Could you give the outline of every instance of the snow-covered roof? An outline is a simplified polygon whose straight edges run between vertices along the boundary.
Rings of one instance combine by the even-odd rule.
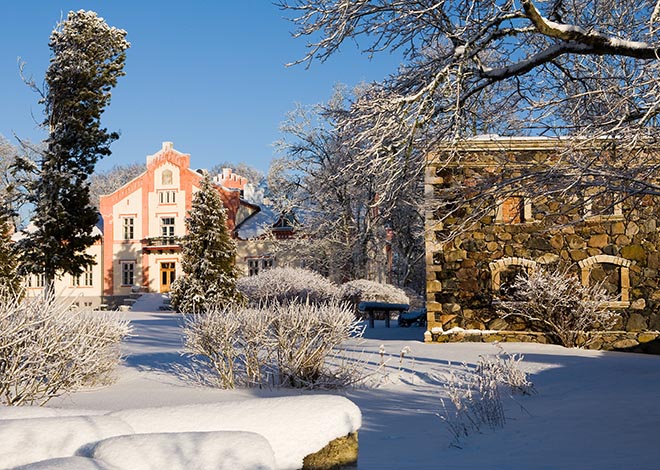
[[[260,205],[261,210],[256,214],[249,218],[239,226],[236,232],[240,239],[249,239],[256,238],[263,235],[269,231],[272,226],[277,220],[279,216],[274,210],[273,208],[267,205]]]
[[[16,242],[24,238],[27,235],[25,234],[34,233],[37,229],[33,222],[29,222],[27,226],[23,229],[15,232],[11,237],[12,241]],[[93,228],[91,234],[94,236],[103,237],[103,221],[101,217],[99,217],[96,224]]]

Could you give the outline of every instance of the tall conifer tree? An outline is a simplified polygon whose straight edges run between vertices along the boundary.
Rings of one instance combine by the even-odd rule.
[[[20,241],[21,265],[24,271],[45,275],[47,291],[51,291],[55,277],[61,273],[79,274],[95,260],[84,252],[95,240],[92,231],[99,217],[90,203],[89,180],[97,160],[110,154],[110,144],[119,137],[116,132],[110,132],[101,126],[100,118],[111,97],[111,90],[124,73],[125,52],[130,45],[125,38],[127,32],[110,26],[93,12],[80,10],[69,14],[52,32],[49,43],[52,53],[50,64],[45,76],[45,88],[42,92],[46,118],[43,123],[49,134],[45,142],[46,148],[40,162],[37,178],[28,186],[29,200],[34,206],[33,224],[37,228]]]
[[[0,302],[13,298],[22,296],[22,283],[17,271],[17,259],[14,253],[11,238],[12,228],[10,218],[0,210]]]
[[[186,221],[187,234],[183,241],[181,262],[184,275],[175,281],[171,293],[171,304],[179,311],[189,313],[197,313],[213,308],[222,308],[227,305],[240,301],[242,297],[236,288],[237,271],[235,267],[236,247],[227,226],[226,212],[219,193],[208,175],[201,182],[200,189],[193,197],[191,210]]]

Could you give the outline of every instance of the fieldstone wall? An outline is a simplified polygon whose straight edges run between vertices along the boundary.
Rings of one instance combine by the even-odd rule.
[[[507,170],[514,179],[524,168],[529,169],[555,151],[554,143],[544,140],[534,141],[528,139],[520,142],[511,141],[511,149],[503,151],[483,144],[466,149],[459,165],[447,165],[441,155],[430,155],[427,162],[426,185],[426,217],[428,341],[443,341],[447,339],[431,332],[459,327],[468,330],[493,330],[506,332],[505,338],[541,341],[533,326],[516,319],[502,320],[497,314],[497,302],[507,295],[506,287],[518,272],[553,263],[567,264],[584,283],[603,282],[606,289],[616,300],[609,306],[618,314],[617,339],[592,343],[604,349],[622,349],[613,343],[626,340],[632,348],[651,341],[637,333],[660,330],[660,233],[657,228],[660,217],[660,198],[648,195],[607,198],[608,193],[591,197],[590,188],[559,196],[547,196],[528,192],[494,194],[490,210],[478,213],[484,201],[475,199],[475,207],[465,204],[447,216],[439,208],[452,207],[447,197],[460,197],[458,192],[447,188],[470,188],[472,180]],[[502,170],[502,155],[514,163]],[[457,233],[449,243],[445,241],[449,233]],[[467,336],[456,335],[456,340],[468,340]]]
[[[660,332],[642,332],[609,331],[605,332],[592,332],[578,339],[578,346],[588,349],[616,351],[625,351],[656,354],[660,354]],[[425,335],[425,341],[442,343],[457,342],[532,342],[544,344],[552,344],[553,340],[545,333],[528,331],[517,331],[467,330],[456,329],[452,331],[427,331]]]

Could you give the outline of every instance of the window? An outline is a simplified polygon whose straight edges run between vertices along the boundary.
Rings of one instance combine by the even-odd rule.
[[[622,218],[622,204],[616,194],[606,188],[598,186],[594,186],[586,189],[584,195],[584,210],[585,218],[594,219],[603,219]]]
[[[93,272],[91,268],[88,269],[88,270],[83,273],[83,285],[87,287],[89,287],[93,286]]]
[[[172,175],[172,171],[168,169],[167,169],[162,172],[161,179],[161,184],[164,185],[171,185],[173,180]]]
[[[159,191],[159,203],[162,204],[172,204],[176,203],[176,191]]]
[[[519,277],[526,277],[528,273],[526,268],[524,266],[516,265],[511,265],[500,272],[500,283],[499,290],[496,294],[501,299],[513,300],[516,299],[516,294],[517,290],[515,284]]]
[[[585,287],[598,282],[614,300],[607,303],[608,308],[627,308],[630,304],[630,292],[631,288],[630,275],[630,267],[632,263],[630,260],[615,256],[601,254],[587,258],[578,262],[581,272],[581,282]]]
[[[161,219],[161,233],[162,237],[174,237],[175,221],[175,217],[165,217]]]
[[[491,286],[494,296],[500,300],[515,300],[515,292],[513,288],[517,276],[521,275],[525,275],[536,268],[537,264],[535,261],[523,258],[503,258],[492,262],[488,265],[491,271]]]
[[[134,239],[134,218],[132,217],[125,217],[127,218],[123,218],[123,239],[126,240],[130,240]]]
[[[257,259],[249,259],[247,260],[248,266],[248,275],[251,276],[257,275],[259,272],[259,260]]]
[[[502,200],[497,204],[496,215],[496,223],[513,224],[518,224],[532,221],[532,215],[531,202],[529,198],[521,195],[514,195]]]
[[[253,258],[247,258],[248,271],[248,275],[251,276],[259,274],[259,272],[272,268],[274,265],[274,257],[270,256],[263,256],[265,257]]]
[[[45,286],[45,275],[43,274],[39,274],[41,275],[35,275],[35,287],[40,288],[46,287]]]
[[[121,265],[122,281],[122,285],[134,285],[135,277],[135,262],[122,262]]]

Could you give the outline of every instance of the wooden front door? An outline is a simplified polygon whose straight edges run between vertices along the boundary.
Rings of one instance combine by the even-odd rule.
[[[175,262],[161,262],[160,265],[160,292],[162,293],[169,292],[172,283],[176,277],[176,268]]]

